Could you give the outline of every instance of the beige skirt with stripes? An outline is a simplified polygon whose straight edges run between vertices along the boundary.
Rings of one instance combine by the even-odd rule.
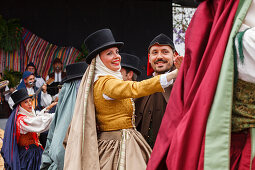
[[[99,159],[100,161],[100,169],[105,170],[145,170],[148,161],[151,153],[151,149],[141,134],[137,130],[133,129],[121,129],[123,130],[105,132],[101,132],[98,136]]]

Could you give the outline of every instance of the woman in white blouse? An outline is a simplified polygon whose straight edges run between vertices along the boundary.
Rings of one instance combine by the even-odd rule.
[[[52,120],[55,115],[46,112],[58,103],[56,102],[52,103],[51,105],[41,111],[35,112],[32,106],[32,98],[28,94],[26,89],[22,88],[11,95],[11,97],[15,103],[13,112],[9,118],[6,125],[3,146],[1,153],[5,161],[5,169],[31,169],[35,170],[40,169],[41,156],[43,149],[41,145],[38,137],[39,133],[41,133],[49,129]]]

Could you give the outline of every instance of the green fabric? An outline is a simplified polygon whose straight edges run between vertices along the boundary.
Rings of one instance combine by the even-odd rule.
[[[238,40],[237,41],[237,45],[236,42],[234,42],[233,49],[234,47],[234,80],[235,84],[236,84],[238,77],[238,72],[237,63],[238,55],[241,62],[242,63],[244,62],[243,47],[242,41],[243,39],[244,34],[248,29],[245,30],[245,31],[237,33],[236,37],[235,37],[234,41]]]
[[[207,124],[206,131],[205,143],[204,164],[204,170],[213,170],[217,169],[222,170],[229,170],[230,166],[230,159],[229,155],[230,151],[230,145],[231,125],[232,103],[233,94],[234,72],[233,42],[234,37],[239,30],[243,20],[250,5],[253,0],[240,0],[237,12],[236,13],[235,19],[227,47],[225,53],[222,66],[218,83],[213,103],[210,112]]]
[[[60,93],[55,115],[49,130],[47,138],[46,146],[42,155],[41,166],[40,168],[44,170],[44,169],[55,170],[62,170],[64,165],[64,159],[65,151],[63,145],[63,141],[65,137],[67,130],[72,119],[74,107],[75,106],[76,98],[78,90],[78,87],[80,83],[80,80],[76,80],[68,83],[64,83]]]
[[[238,43],[238,48],[237,48],[240,60],[243,64],[244,61],[243,48],[243,42],[242,44],[243,40],[244,33],[249,29],[244,30],[246,31],[240,32],[236,35]]]

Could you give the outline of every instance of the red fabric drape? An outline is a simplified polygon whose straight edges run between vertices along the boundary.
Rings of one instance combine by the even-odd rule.
[[[158,169],[187,170],[203,169],[204,138],[207,120],[213,100],[217,85],[225,50],[231,30],[235,14],[238,6],[239,0],[208,0],[201,3],[198,7],[193,17],[186,33],[185,42],[185,57],[174,86],[166,109],[153,151],[147,167],[148,170]]]

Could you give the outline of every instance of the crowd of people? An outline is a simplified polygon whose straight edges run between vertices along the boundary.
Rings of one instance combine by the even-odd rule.
[[[1,152],[4,162],[5,169],[80,169],[112,170],[123,169],[129,170],[138,169],[158,170],[163,169],[172,169],[176,170],[187,169],[237,169],[242,170],[255,169],[254,155],[255,139],[255,115],[255,85],[254,65],[255,23],[252,17],[255,10],[255,0],[226,1],[222,0],[208,0],[200,3],[188,29],[186,35],[185,57],[179,56],[171,39],[162,33],[155,37],[148,45],[147,75],[152,77],[145,80],[136,81],[141,74],[139,57],[132,54],[118,52],[125,43],[116,41],[110,29],[101,29],[89,35],[84,42],[89,52],[86,58],[86,62],[75,63],[66,66],[66,73],[60,59],[55,59],[53,63],[54,72],[47,76],[46,81],[36,73],[36,66],[32,63],[28,64],[17,89],[3,89],[11,91],[4,96],[12,111],[6,124]]]
[[[152,145],[146,137],[146,141],[143,136],[149,135],[147,130],[142,136],[136,129],[136,123],[135,119],[140,113],[135,112],[135,107],[138,103],[139,98],[153,94],[159,94],[162,96],[169,93],[168,86],[172,86],[173,82],[176,77],[182,61],[183,57],[179,56],[174,56],[175,49],[172,40],[164,34],[155,37],[150,44],[148,51],[149,56],[148,61],[148,65],[150,65],[150,74],[154,73],[153,78],[139,82],[136,81],[141,72],[139,57],[126,53],[118,53],[124,42],[116,42],[110,29],[102,29],[88,36],[84,43],[90,52],[86,58],[86,62],[71,64],[66,66],[66,72],[63,71],[63,64],[58,58],[53,61],[53,68],[54,72],[48,75],[45,80],[37,74],[37,70],[35,66],[32,62],[27,65],[19,84],[16,89],[6,86],[4,90],[11,91],[4,96],[9,105],[12,110],[5,127],[5,135],[1,152],[5,162],[4,164],[6,169],[68,169],[81,165],[81,166],[96,167],[100,169],[116,169],[121,167],[145,169],[152,150]],[[73,152],[73,145],[77,148],[92,149],[92,152],[80,153],[94,156],[83,156]],[[73,139],[76,134],[77,129],[85,129],[84,136],[80,134]],[[139,131],[148,125],[139,122]],[[135,156],[128,156],[133,152],[134,146],[137,150]],[[164,111],[161,111],[161,117],[156,119],[159,125]],[[82,157],[86,159],[89,163],[83,164]],[[158,101],[155,100],[150,104],[157,105]],[[114,150],[108,150],[109,146],[115,148]],[[164,99],[165,104],[168,99]],[[87,126],[86,122],[90,120]],[[82,112],[86,112],[85,116]],[[76,129],[75,126],[80,126]],[[153,139],[155,142],[155,135]],[[97,42],[98,39],[102,40]]]

